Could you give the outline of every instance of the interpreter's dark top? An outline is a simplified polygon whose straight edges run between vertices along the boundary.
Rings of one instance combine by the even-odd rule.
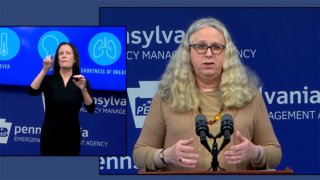
[[[63,80],[60,74],[58,75],[47,75],[43,80],[39,89],[37,90],[33,89],[30,85],[29,92],[30,95],[38,95],[42,92],[44,93],[45,101],[45,114],[44,121],[42,127],[40,141],[40,147],[42,155],[79,155],[80,151],[80,144],[81,136],[79,119],[79,115],[80,109],[84,100],[80,89],[73,83],[72,78],[70,78],[65,88]],[[86,109],[89,113],[93,113],[95,109],[95,105],[93,101],[89,106],[84,104]],[[87,89],[90,94],[90,86],[87,80]]]

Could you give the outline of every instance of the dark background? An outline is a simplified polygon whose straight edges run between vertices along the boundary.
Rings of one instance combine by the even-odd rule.
[[[30,26],[45,25],[49,26],[58,25],[88,25],[99,25],[99,7],[196,7],[266,7],[320,7],[319,0],[255,0],[244,0],[240,1],[234,0],[156,0],[153,1],[143,0],[134,1],[130,0],[0,0],[0,26]],[[178,178],[175,176],[124,176],[99,176],[99,157],[0,157],[0,179],[110,179],[151,179],[161,179],[166,178],[171,179]],[[242,179],[263,179],[286,178],[289,176],[220,176],[216,178],[223,179],[239,178]],[[305,179],[305,176],[290,176],[291,179]],[[199,177],[189,176],[183,176],[184,179],[193,179]],[[308,176],[307,179],[318,179],[320,176]],[[212,176],[201,176],[201,178],[208,179],[212,179]]]

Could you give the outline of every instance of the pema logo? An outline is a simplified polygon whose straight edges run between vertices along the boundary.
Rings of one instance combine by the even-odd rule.
[[[142,128],[145,119],[150,107],[152,99],[156,91],[156,86],[157,88],[158,81],[139,81],[140,88],[129,88],[127,89],[130,105],[130,106],[134,120],[135,126],[137,128]]]
[[[5,119],[0,118],[0,144],[7,144],[8,139],[9,137],[12,124],[13,123],[6,122],[8,123],[4,122],[7,120]]]

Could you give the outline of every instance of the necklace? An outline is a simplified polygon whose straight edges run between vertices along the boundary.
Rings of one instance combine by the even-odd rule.
[[[214,118],[209,120],[208,123],[209,125],[213,125],[214,124],[218,121],[221,120],[223,108],[220,108],[219,112],[214,116]],[[201,109],[202,108],[198,107],[199,113],[202,114]]]

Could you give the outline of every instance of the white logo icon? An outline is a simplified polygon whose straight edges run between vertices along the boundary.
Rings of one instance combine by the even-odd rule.
[[[99,58],[103,56],[104,55],[103,50],[105,50],[105,55],[111,59],[115,59],[117,55],[117,49],[114,41],[112,40],[107,40],[107,39],[105,36],[103,40],[101,39],[97,40],[97,41],[94,45],[94,49],[93,54],[94,58]],[[98,52],[100,53],[96,52],[96,48]]]
[[[152,98],[156,92],[158,83],[158,81],[139,81],[139,84],[140,88],[127,88],[128,95],[130,104],[130,106],[134,120],[135,126],[137,128],[142,128],[145,118],[148,113]]]
[[[1,33],[0,38],[0,55],[5,56],[7,55],[9,51],[8,50],[8,46],[7,48],[8,44],[8,34],[6,33]]]
[[[6,124],[5,120],[7,119],[4,119],[0,118],[0,144],[7,144],[8,139],[9,137],[12,124],[12,123],[7,122]]]

